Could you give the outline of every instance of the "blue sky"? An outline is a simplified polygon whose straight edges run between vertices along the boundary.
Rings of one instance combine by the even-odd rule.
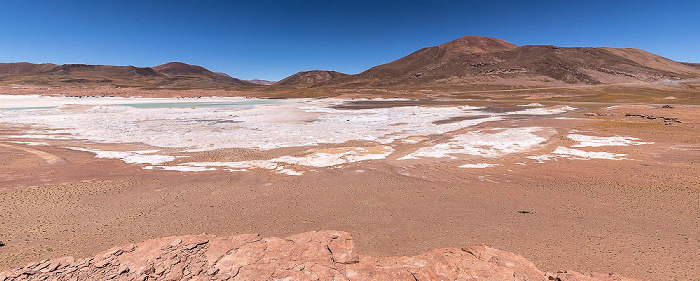
[[[500,38],[518,45],[535,44],[549,44],[561,46],[578,46],[635,47],[679,61],[700,62],[700,1],[629,1],[625,0],[553,1],[411,1],[341,1],[325,0],[303,1],[154,1],[0,0],[0,62],[73,63],[153,66],[172,61],[180,61],[227,73],[237,78],[278,80],[299,71],[318,69],[333,70],[353,74],[399,58],[423,47],[438,45],[463,36],[486,36]]]

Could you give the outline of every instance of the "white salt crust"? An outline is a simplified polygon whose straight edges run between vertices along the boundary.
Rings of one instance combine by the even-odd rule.
[[[475,163],[477,164],[466,164],[458,166],[460,168],[486,168],[498,166],[502,166],[499,164],[480,163]]]
[[[506,154],[520,152],[527,150],[548,140],[547,139],[536,135],[534,133],[545,129],[538,127],[521,127],[519,128],[495,129],[501,132],[492,133],[483,131],[471,132],[455,136],[447,142],[437,144],[433,146],[420,148],[414,152],[399,158],[397,160],[417,159],[430,157],[435,158],[449,158],[456,159],[455,154],[460,154],[473,155],[485,157],[497,157]]]
[[[622,137],[618,136],[610,137],[604,137],[592,136],[577,134],[571,134],[567,135],[567,137],[580,143],[572,146],[573,147],[590,147],[613,146],[627,146],[634,145],[653,144],[653,142],[640,142],[638,138],[630,137]]]

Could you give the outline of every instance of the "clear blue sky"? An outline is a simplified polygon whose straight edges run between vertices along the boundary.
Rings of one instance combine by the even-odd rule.
[[[109,1],[45,0],[0,0],[0,62],[73,63],[153,66],[172,61],[179,61],[203,66],[214,71],[223,71],[237,78],[278,80],[301,70],[324,69],[354,74],[376,65],[389,62],[424,47],[437,45],[464,36],[486,36],[500,38],[518,45],[535,44],[551,44],[561,46],[598,46],[639,48],[679,61],[700,62],[700,1],[683,0],[675,1],[616,0],[542,1],[411,1],[335,1],[331,0],[297,1],[185,1],[113,0]]]

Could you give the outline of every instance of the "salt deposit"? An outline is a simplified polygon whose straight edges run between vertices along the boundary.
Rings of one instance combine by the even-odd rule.
[[[454,154],[464,154],[481,156],[486,157],[497,157],[506,154],[524,151],[544,142],[548,140],[533,133],[544,130],[544,128],[536,127],[522,127],[520,128],[498,129],[501,132],[492,133],[484,131],[479,131],[458,135],[453,138],[449,141],[444,143],[440,143],[430,147],[423,147],[414,152],[399,158],[399,160],[416,159],[428,157],[437,158],[450,158],[455,159]]]
[[[556,158],[557,156],[549,154],[544,154],[546,155],[531,156],[525,157],[529,159],[536,160],[538,164],[539,163],[546,163],[543,161],[548,161],[552,160],[556,161],[557,160]]]
[[[25,144],[25,145],[36,146],[49,146],[50,144],[46,142],[35,142],[17,141],[8,141],[8,143]]]
[[[120,159],[126,163],[133,164],[147,164],[156,165],[171,161],[175,159],[175,156],[163,155],[152,155],[152,153],[160,152],[157,150],[128,151],[105,151],[94,149],[89,149],[77,147],[67,147],[70,149],[89,152],[94,153],[96,158],[105,158]]]
[[[384,159],[389,155],[394,152],[394,149],[388,146],[378,146],[376,147],[343,147],[328,149],[318,149],[315,153],[302,157],[283,156],[269,161],[299,165],[318,167],[327,167],[356,162],[370,160]]]
[[[621,137],[617,136],[613,137],[602,137],[592,136],[577,134],[571,134],[567,135],[567,137],[580,143],[571,147],[589,147],[612,146],[625,146],[634,145],[653,144],[653,142],[640,142],[638,138],[630,137]]]
[[[334,107],[348,101],[340,99],[311,99],[259,100],[240,98],[167,99],[163,98],[84,98],[25,96],[0,96],[0,103],[5,107],[18,110],[0,110],[0,122],[32,126],[20,135],[8,136],[15,139],[77,140],[95,143],[141,143],[149,146],[181,148],[180,153],[191,153],[226,148],[240,148],[266,150],[288,147],[316,146],[322,144],[339,144],[351,141],[369,141],[381,144],[374,147],[344,147],[321,149],[303,157],[283,156],[272,159],[229,162],[194,162],[175,165],[161,165],[174,160],[174,156],[155,154],[158,150],[140,151],[106,151],[76,147],[72,149],[93,152],[96,157],[120,159],[126,163],[149,164],[145,169],[188,171],[202,171],[218,169],[237,171],[252,169],[269,169],[283,174],[298,175],[303,172],[291,170],[285,165],[295,165],[313,167],[332,167],[361,161],[383,159],[395,151],[389,144],[402,144],[417,145],[426,140],[428,135],[448,133],[486,122],[503,120],[506,115],[519,114],[538,115],[557,114],[576,109],[565,105],[544,107],[540,104],[528,104],[539,108],[529,108],[513,112],[484,114],[480,107],[462,106],[406,106],[365,109],[342,109]],[[548,129],[536,127],[525,127],[472,132],[455,136],[451,140],[428,147],[423,147],[398,159],[439,158],[454,158],[458,154],[494,157],[527,150],[548,140],[534,133]],[[586,143],[593,142],[602,143],[599,139],[589,139]],[[454,122],[439,122],[445,120],[458,120]],[[44,109],[27,109],[31,107]]]
[[[170,170],[175,171],[192,172],[196,172],[209,171],[216,170],[216,168],[199,167],[193,166],[146,166],[142,168],[144,169],[151,170]]]
[[[384,159],[395,151],[393,148],[388,146],[378,146],[374,147],[343,147],[327,149],[319,149],[312,153],[303,157],[284,156],[267,160],[255,160],[228,162],[194,162],[184,163],[178,166],[158,166],[154,168],[187,171],[189,167],[196,168],[206,168],[211,169],[215,167],[225,167],[232,171],[238,171],[256,168],[272,170],[282,174],[293,175],[300,175],[304,173],[285,168],[284,164],[317,167],[329,167],[368,160]]]
[[[544,115],[559,114],[564,113],[568,111],[576,110],[576,108],[568,106],[552,106],[554,107],[540,108],[531,108],[523,110],[505,113],[512,115],[516,114],[535,115]]]
[[[105,102],[101,99],[88,99],[80,101],[84,107],[78,108],[68,107],[40,110],[4,111],[0,117],[0,122],[32,125],[35,132],[17,138],[28,138],[40,133],[42,138],[53,138],[58,135],[62,138],[71,138],[103,143],[142,143],[157,147],[178,147],[201,150],[223,148],[254,148],[266,150],[284,147],[312,146],[324,143],[342,143],[353,140],[375,141],[384,144],[414,136],[445,133],[489,121],[502,120],[500,116],[493,115],[488,117],[442,124],[433,124],[433,122],[455,117],[482,115],[475,107],[464,106],[442,107],[423,107],[417,106],[354,110],[329,108],[345,101],[332,99],[324,100],[298,99],[272,104],[258,104],[251,108],[136,108],[128,106],[114,105],[114,101]],[[49,129],[53,134],[46,134]]]
[[[574,149],[563,147],[557,147],[552,153],[571,157],[574,159],[579,159],[583,160],[592,159],[622,160],[627,159],[625,158],[626,154],[621,154],[606,152],[590,152]]]
[[[502,166],[499,164],[479,163],[478,163],[476,164],[466,164],[458,166],[460,168],[487,168],[489,167]]]

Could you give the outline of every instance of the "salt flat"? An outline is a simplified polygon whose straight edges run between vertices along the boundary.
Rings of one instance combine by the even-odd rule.
[[[347,101],[340,99],[303,99],[269,100],[230,98],[167,99],[162,98],[80,98],[29,96],[19,99],[15,96],[0,96],[6,110],[0,111],[0,122],[31,126],[23,135],[7,135],[13,139],[67,139],[80,141],[85,147],[67,147],[71,149],[93,152],[98,158],[116,158],[132,164],[151,164],[145,169],[164,169],[186,171],[204,171],[222,167],[237,169],[264,168],[299,175],[280,164],[326,167],[367,160],[383,159],[394,153],[394,149],[387,145],[378,153],[368,153],[366,148],[357,147],[340,151],[313,152],[301,157],[284,156],[271,159],[258,159],[235,162],[187,162],[176,165],[161,165],[175,160],[175,156],[159,154],[162,148],[181,154],[228,148],[268,150],[292,147],[310,147],[322,144],[341,144],[353,141],[367,141],[385,145],[396,142],[409,143],[419,138],[461,130],[467,130],[479,124],[507,119],[510,115],[525,116],[557,115],[577,109],[567,105],[543,106],[539,104],[517,105],[528,108],[502,112],[484,112],[481,107],[461,105],[444,106],[404,106],[364,109],[344,109],[336,107]],[[430,146],[423,146],[408,154],[398,156],[399,160],[429,157],[455,159],[458,154],[496,157],[506,154],[525,151],[548,140],[532,133],[546,130],[552,135],[552,128],[530,127],[492,129],[488,132],[474,131],[454,136],[451,140]],[[107,151],[89,148],[90,143],[111,144],[143,144],[158,149],[134,151]],[[392,102],[380,99],[372,102]]]

